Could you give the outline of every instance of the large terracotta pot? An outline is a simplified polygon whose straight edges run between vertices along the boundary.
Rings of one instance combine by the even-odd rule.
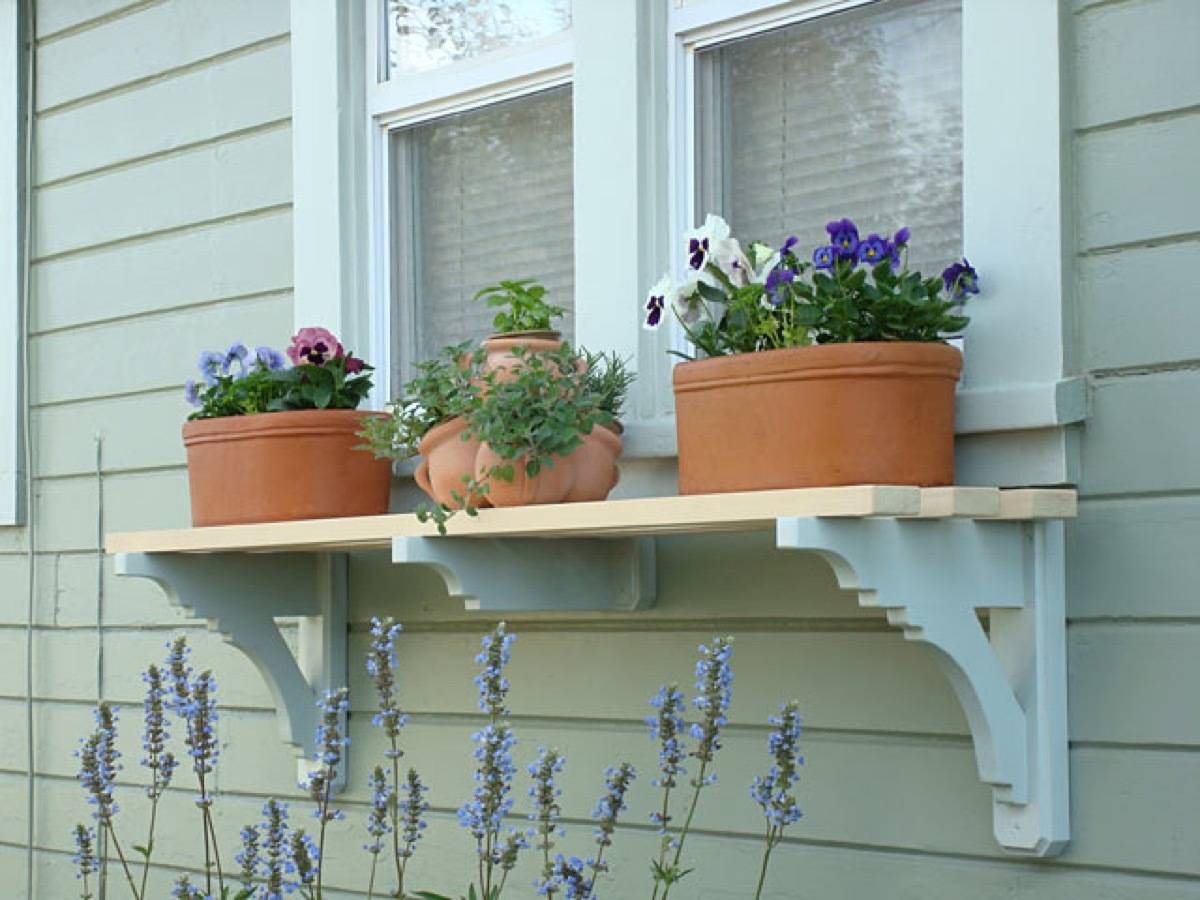
[[[622,451],[621,426],[615,421],[610,426],[597,425],[583,438],[583,442],[568,458],[575,471],[573,484],[565,499],[566,502],[604,501],[620,480],[616,460]]]
[[[377,459],[368,451],[354,449],[363,441],[359,435],[364,417],[379,414],[352,410],[304,410],[188,421],[182,428],[187,455],[193,526],[202,526],[385,514],[388,510],[391,469],[388,459]]]
[[[884,484],[934,486],[954,483],[954,393],[963,360],[958,350],[943,343],[866,342],[814,346],[720,357],[681,364],[674,369],[680,493],[689,494],[855,484]]]
[[[476,461],[477,478],[486,478],[489,488],[487,496],[492,506],[499,507],[550,504],[563,502],[572,488],[575,473],[571,458],[554,457],[554,465],[542,468],[536,476],[531,477],[526,474],[524,456],[510,462],[504,460],[484,442],[480,447]],[[507,464],[512,466],[514,478],[511,482],[487,474],[493,467]]]
[[[519,358],[513,354],[513,349],[518,346],[523,347],[529,352],[551,352],[560,349],[563,344],[561,333],[557,331],[530,331],[493,335],[484,340],[483,345],[486,352],[485,368],[490,371],[499,371],[506,374],[499,376],[502,380],[512,368],[519,363]]]
[[[454,494],[463,495],[465,488],[465,479],[473,475],[480,442],[474,439],[463,440],[463,433],[467,426],[467,421],[459,416],[440,424],[429,430],[419,444],[418,450],[423,458],[414,473],[414,480],[433,500],[450,508],[458,509],[462,505],[454,498]],[[473,496],[472,506],[478,507],[488,505],[485,497]]]

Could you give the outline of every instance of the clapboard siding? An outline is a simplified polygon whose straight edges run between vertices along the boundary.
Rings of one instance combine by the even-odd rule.
[[[222,136],[290,119],[290,84],[277,74],[289,67],[289,45],[285,37],[249,52],[146,85],[140,90],[117,93],[92,103],[40,117],[35,173],[39,185],[215,140]],[[245,84],[260,84],[259,90],[245,91]]]
[[[120,16],[134,13],[149,5],[165,2],[165,0],[43,0],[37,4],[36,35],[39,41],[46,42],[64,38],[70,33],[97,26]]]
[[[36,107],[41,112],[75,101],[201,63],[288,33],[288,0],[256,0],[250,4],[240,0],[172,0],[143,8],[134,15],[115,18],[63,40],[51,42],[39,49]],[[277,77],[287,82],[287,70],[281,70]]]
[[[1120,251],[1084,256],[1076,263],[1081,363],[1087,369],[1110,370],[1200,359],[1200,331],[1183,325],[1200,305],[1200,287],[1195,276],[1196,259],[1200,257],[1200,238],[1162,246],[1131,248]]]
[[[1200,381],[1200,368],[1188,368],[1180,371],[1152,372],[1101,379],[1094,384],[1091,415],[1082,433],[1082,489],[1088,494],[1167,493],[1200,489],[1200,455],[1193,452],[1200,444],[1200,418],[1195,413]]]
[[[131,167],[108,171],[89,178],[41,188],[36,193],[39,214],[35,234],[35,255],[42,258],[153,234],[276,206],[290,202],[290,125],[276,124],[256,132]]]
[[[201,305],[290,290],[292,279],[291,220],[290,203],[223,221],[88,253],[76,254],[36,263],[32,271],[33,286],[40,302],[32,312],[34,333],[142,315],[180,307]]]
[[[1081,76],[1077,82],[1075,127],[1082,128],[1096,127],[1118,121],[1166,113],[1200,104],[1200,55],[1196,51],[1196,37],[1200,32],[1200,5],[1190,0],[1144,0],[1101,7],[1079,18],[1075,35],[1076,57],[1074,64]]]
[[[1195,177],[1194,158],[1200,142],[1200,111],[1175,118],[1079,135],[1075,143],[1078,171],[1078,223],[1080,250],[1143,242],[1168,240],[1180,234],[1200,233],[1200,180]]]

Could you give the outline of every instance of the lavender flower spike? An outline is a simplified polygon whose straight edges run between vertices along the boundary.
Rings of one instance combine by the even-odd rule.
[[[95,854],[96,838],[96,830],[92,827],[86,826],[81,823],[76,825],[73,831],[73,835],[76,851],[71,857],[72,862],[77,868],[77,878],[85,880],[85,891],[87,877],[99,871],[99,864]]]
[[[166,747],[170,735],[166,727],[165,712],[166,687],[161,669],[152,663],[142,677],[147,686],[144,702],[144,720],[143,749],[145,754],[140,763],[151,771],[151,782],[145,790],[151,801],[161,797],[169,785],[178,763],[174,756]]]
[[[682,764],[686,754],[681,736],[685,730],[682,714],[686,704],[682,693],[674,683],[663,686],[650,701],[650,705],[658,711],[657,715],[646,718],[652,738],[659,742],[659,768],[660,776],[651,782],[652,786],[664,789],[664,804],[662,810],[651,813],[651,819],[664,834],[671,819],[666,802],[666,792],[677,786],[677,776],[684,775],[686,771]]]
[[[251,825],[241,829],[240,835],[242,843],[242,849],[235,856],[235,861],[241,866],[240,879],[244,888],[249,891],[253,889],[253,883],[260,860],[260,831],[258,826]]]
[[[122,754],[115,749],[117,710],[104,701],[94,711],[96,729],[91,735],[83,740],[81,748],[75,753],[81,764],[77,777],[88,796],[88,803],[94,807],[93,817],[103,826],[110,825],[119,808],[113,797],[115,779],[122,766],[119,761]]]
[[[388,813],[394,798],[394,792],[382,767],[377,765],[369,778],[369,784],[371,788],[371,802],[368,810],[366,827],[372,843],[363,844],[363,849],[374,856],[379,854],[383,848],[383,839],[391,830]]]
[[[191,885],[189,877],[186,874],[178,878],[173,887],[170,895],[173,900],[208,900],[208,897],[197,887]]]
[[[329,796],[332,782],[342,757],[344,748],[349,744],[349,738],[342,734],[342,716],[349,710],[348,689],[342,688],[336,691],[328,691],[318,705],[322,712],[322,717],[316,732],[317,751],[314,758],[322,767],[311,775],[306,787],[317,806],[313,816],[325,823],[344,819],[342,811],[329,808]]]
[[[372,719],[373,725],[383,728],[391,746],[383,751],[387,759],[397,759],[404,755],[397,744],[401,730],[409,718],[401,712],[397,704],[396,673],[398,666],[395,643],[402,630],[402,626],[391,619],[372,618],[370,631],[371,641],[367,657],[367,670],[376,688],[378,711]]]
[[[415,769],[410,768],[407,774],[404,798],[399,803],[402,825],[401,837],[403,844],[400,854],[405,860],[414,854],[416,846],[422,837],[422,833],[427,827],[427,823],[423,816],[429,808],[429,803],[425,798],[427,790]]]
[[[537,833],[541,842],[535,846],[547,854],[554,847],[553,838],[561,812],[559,801],[562,791],[555,784],[556,776],[561,773],[565,765],[565,758],[555,749],[540,748],[538,759],[526,768],[534,782],[529,791],[534,810],[528,817],[537,823]]]
[[[702,713],[701,722],[691,725],[691,733],[698,743],[692,755],[705,764],[712,762],[716,752],[721,748],[720,731],[727,722],[727,712],[732,699],[733,674],[730,664],[732,653],[732,637],[715,637],[710,645],[700,645],[701,657],[696,666],[696,687],[700,694],[693,700],[694,707]],[[709,775],[704,782],[710,784],[716,781],[715,775]]]
[[[755,776],[750,790],[751,798],[761,806],[770,827],[779,830],[799,820],[802,815],[792,790],[799,777],[798,767],[805,761],[799,753],[799,744],[801,733],[801,720],[798,701],[792,701],[781,706],[779,715],[771,717],[769,722],[774,728],[768,738],[768,749],[775,763],[765,776]]]
[[[217,684],[210,671],[206,671],[197,676],[192,686],[192,696],[186,707],[187,732],[185,738],[194,771],[201,777],[214,771],[219,757],[219,746],[216,736],[215,728],[218,717],[216,710],[216,696]],[[196,802],[201,806],[211,806],[211,798],[204,796]]]

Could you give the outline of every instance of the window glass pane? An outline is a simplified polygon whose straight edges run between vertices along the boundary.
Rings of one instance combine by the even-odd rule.
[[[722,211],[739,238],[777,242],[789,234],[799,235],[805,250],[825,241],[824,223],[848,215],[864,232],[889,232],[905,224],[913,230],[909,264],[929,274],[962,253],[961,0],[908,0],[882,3],[805,22],[704,51],[698,67],[697,142],[698,213]]]
[[[385,13],[389,72],[419,72],[439,68],[460,60],[478,56],[501,48],[526,43],[569,29],[571,22],[571,0],[388,0]]]
[[[488,336],[495,311],[471,299],[480,288],[502,279],[533,278],[546,285],[551,303],[573,310],[573,172],[571,87],[565,86],[397,131],[392,138],[396,306],[398,357],[428,358],[443,346]],[[558,327],[570,338],[574,326],[570,313]]]

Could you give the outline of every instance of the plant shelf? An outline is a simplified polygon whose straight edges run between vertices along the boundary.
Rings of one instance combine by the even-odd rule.
[[[412,514],[113,534],[105,542],[119,575],[153,578],[179,606],[204,619],[255,662],[272,690],[284,739],[300,754],[311,756],[319,693],[346,683],[346,551],[389,551],[394,564],[430,568],[467,607],[493,613],[546,610],[638,610],[653,605],[656,589],[655,536],[773,530],[779,552],[817,553],[832,566],[842,589],[853,593],[861,606],[880,608],[907,639],[928,646],[956,692],[971,728],[980,778],[993,787],[994,829],[998,842],[1011,852],[1041,857],[1060,852],[1069,836],[1063,521],[1076,514],[1076,492],[1056,489],[938,488],[862,485],[856,486],[642,499],[489,510],[451,520],[447,537]],[[296,616],[301,620],[299,661],[291,654],[274,619]],[[988,612],[986,630],[978,612]]]

